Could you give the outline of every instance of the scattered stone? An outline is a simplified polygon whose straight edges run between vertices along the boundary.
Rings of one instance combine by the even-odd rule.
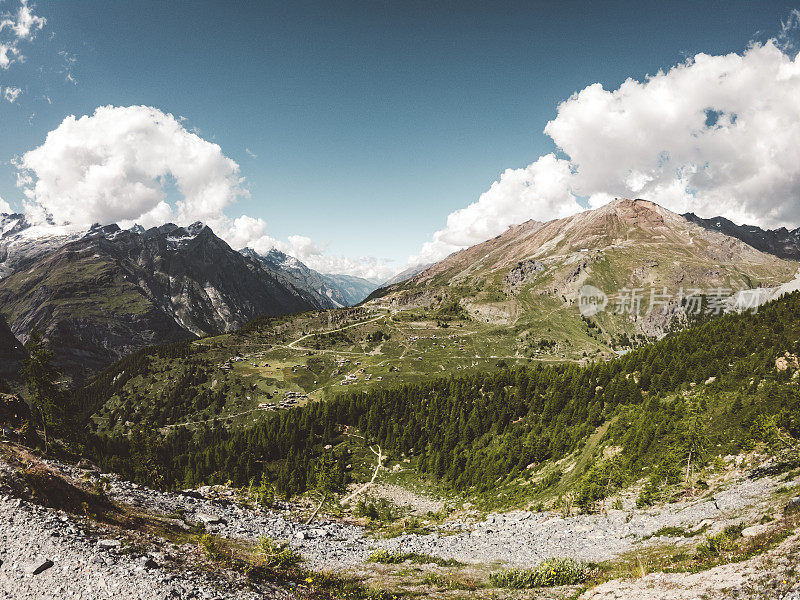
[[[30,563],[26,566],[24,570],[27,574],[32,575],[37,575],[41,573],[54,566],[54,562],[49,559],[43,558],[45,559],[38,559]]]
[[[216,515],[205,513],[196,513],[195,517],[197,520],[205,525],[227,524],[227,520],[223,518]]]

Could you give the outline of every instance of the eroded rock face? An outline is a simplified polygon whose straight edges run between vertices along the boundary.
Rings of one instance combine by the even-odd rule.
[[[288,277],[236,252],[201,222],[185,228],[170,224],[148,230],[121,230],[115,226],[93,228],[83,236],[26,262],[12,274],[0,280],[0,312],[10,323],[11,331],[24,343],[35,329],[40,331],[56,355],[56,364],[61,371],[77,377],[85,376],[142,347],[233,330],[260,315],[279,315],[326,307],[318,295],[295,286]]]
[[[515,288],[540,273],[545,271],[546,267],[541,261],[529,259],[528,260],[520,261],[516,266],[511,269],[504,279],[505,283],[511,288]]]

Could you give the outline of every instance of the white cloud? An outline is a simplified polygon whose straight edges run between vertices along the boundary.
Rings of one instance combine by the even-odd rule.
[[[483,241],[504,231],[507,227],[530,219],[547,220],[566,216],[581,209],[570,187],[570,163],[549,153],[525,168],[506,170],[496,182],[474,203],[449,215],[445,228],[435,233],[431,242],[426,242],[420,252],[409,259],[409,264],[421,264],[438,260],[457,250]]]
[[[28,198],[49,213],[56,222],[87,223],[161,219],[172,213],[178,221],[219,218],[225,208],[246,192],[242,189],[238,165],[223,154],[220,147],[188,132],[173,116],[147,106],[115,107],[98,107],[92,116],[69,116],[54,130],[49,133],[41,146],[24,154],[17,162],[21,177],[20,184]],[[172,182],[181,195],[174,210],[167,211],[165,186]]]
[[[0,197],[0,213],[11,213],[12,211],[9,204]]]
[[[694,211],[703,216],[723,215],[734,220],[769,227],[800,224],[800,70],[800,56],[789,55],[786,42],[771,40],[763,44],[752,44],[744,53],[719,56],[702,54],[639,82],[630,78],[611,92],[598,83],[584,88],[559,105],[557,115],[544,129],[566,158],[546,155],[524,169],[507,170],[477,202],[448,216],[447,224],[410,262],[426,262],[501,233],[508,225],[532,218],[542,220],[581,211],[575,197],[588,197],[589,206],[596,207],[616,196],[648,198],[678,212]]]
[[[14,103],[18,97],[18,96],[22,94],[22,90],[17,87],[9,86],[4,89],[3,93],[3,97],[10,103]]]
[[[258,157],[258,155],[256,154],[248,148],[245,148],[246,153],[253,159],[257,159]]]
[[[77,56],[66,51],[63,50],[58,53],[63,62],[61,72],[64,76],[66,81],[75,85],[77,85],[77,81],[72,74],[77,64]]]
[[[18,184],[28,198],[27,213],[34,222],[42,222],[48,215],[58,224],[118,223],[125,228],[137,223],[147,228],[171,221],[186,224],[199,220],[205,222],[236,250],[248,245],[262,253],[275,246],[320,271],[353,274],[382,280],[392,274],[387,261],[366,257],[356,259],[327,255],[324,248],[305,236],[293,235],[283,242],[268,235],[265,220],[244,215],[231,219],[224,212],[245,194],[238,164],[223,154],[220,147],[187,130],[181,120],[152,107],[142,106],[120,107],[98,107],[91,116],[68,117],[48,135],[42,145],[17,159]],[[171,206],[168,190],[174,187],[181,195]]]
[[[34,38],[37,31],[42,29],[46,23],[46,19],[35,15],[28,4],[28,0],[22,0],[15,16],[9,16],[0,22],[0,32],[6,29],[10,30],[17,39],[22,40],[30,40]]]
[[[47,19],[34,15],[26,0],[22,0],[16,14],[7,14],[0,22],[0,34],[4,37],[0,42],[0,69],[8,69],[13,62],[21,62],[25,59],[18,47],[19,41],[30,41],[34,38],[37,31],[43,29]]]
[[[772,40],[762,45],[753,45],[741,55],[712,56],[704,54],[640,82],[630,79],[613,91],[606,91],[598,83],[586,88],[559,105],[557,118],[547,124],[545,131],[569,158],[574,174],[571,178],[572,189],[583,196],[601,192],[617,196],[638,195],[680,212],[695,211],[707,216],[722,214],[736,220],[771,226],[800,222],[800,147],[796,142],[800,135],[800,55],[792,57],[783,52]]]

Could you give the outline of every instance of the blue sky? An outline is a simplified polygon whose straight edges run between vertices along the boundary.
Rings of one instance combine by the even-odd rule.
[[[716,55],[744,51],[750,41],[773,37],[797,2],[605,2],[511,3],[347,2],[343,3],[38,1],[31,7],[48,21],[33,41],[19,42],[25,61],[0,71],[0,85],[20,87],[22,94],[12,103],[0,101],[0,196],[15,208],[21,208],[22,193],[15,185],[13,158],[40,145],[67,115],[85,116],[101,105],[147,105],[186,119],[183,123],[239,164],[250,196],[225,209],[231,218],[241,213],[265,219],[269,235],[282,240],[294,234],[306,235],[335,255],[388,257],[400,267],[445,221],[448,214],[473,202],[508,168],[521,168],[554,149],[553,139],[541,133],[563,99],[595,82],[614,90],[628,77],[636,79],[667,69],[700,52]],[[18,0],[0,1],[0,13],[16,11]]]

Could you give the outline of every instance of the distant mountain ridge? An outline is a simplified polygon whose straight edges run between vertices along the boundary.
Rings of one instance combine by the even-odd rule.
[[[241,254],[259,262],[272,270],[281,271],[294,278],[298,285],[308,288],[331,302],[331,308],[340,308],[357,304],[366,298],[378,285],[368,280],[354,276],[334,274],[322,274],[312,269],[297,259],[286,254],[275,248],[271,249],[265,254],[260,254],[251,248],[246,247],[240,250]]]
[[[7,320],[13,333],[23,341],[35,330],[41,331],[55,352],[60,367],[70,374],[86,375],[141,347],[236,329],[256,316],[286,314],[334,306],[328,299],[298,285],[292,277],[234,251],[201,222],[183,228],[171,223],[144,231],[141,227],[123,231],[116,225],[92,227],[89,231],[70,228],[46,228],[42,239],[16,215],[3,215],[0,263],[7,274],[0,282],[0,312]]]
[[[681,215],[686,219],[709,230],[718,231],[726,235],[736,238],[761,251],[789,260],[800,260],[800,228],[789,230],[784,227],[773,230],[765,230],[757,226],[749,225],[739,225],[723,217],[716,217],[708,219],[703,219],[691,212]]]

